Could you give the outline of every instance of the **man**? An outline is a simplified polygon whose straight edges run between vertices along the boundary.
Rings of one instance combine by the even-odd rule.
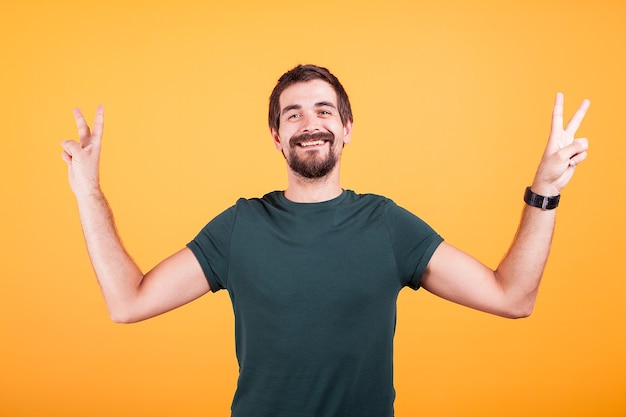
[[[347,94],[336,77],[324,68],[308,65],[289,70],[279,80],[270,98],[269,125],[274,144],[287,162],[288,188],[282,192],[272,192],[259,199],[242,199],[207,224],[189,244],[144,275],[126,253],[116,233],[110,209],[100,189],[98,171],[103,125],[103,107],[97,110],[92,134],[79,110],[74,111],[81,142],[63,141],[63,158],[69,166],[69,181],[77,199],[88,250],[112,319],[117,322],[133,322],[155,316],[189,302],[207,292],[227,289],[234,307],[237,357],[241,369],[232,407],[233,417],[294,416],[388,417],[393,415],[392,353],[397,293],[405,286],[422,287],[439,296],[476,309],[514,319],[531,314],[550,246],[560,191],[569,182],[576,166],[586,158],[587,140],[573,138],[590,103],[586,99],[563,130],[563,95],[556,95],[550,138],[533,182],[524,195],[526,204],[514,242],[495,272],[442,240],[428,225],[384,197],[343,190],[340,183],[340,159],[343,148],[351,139],[353,119]]]

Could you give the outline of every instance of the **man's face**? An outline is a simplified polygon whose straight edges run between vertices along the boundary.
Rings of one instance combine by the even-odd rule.
[[[338,111],[336,94],[331,85],[324,81],[315,79],[307,82],[295,83],[283,91],[280,97],[280,126],[278,131],[272,129],[272,135],[277,149],[283,153],[291,170],[301,177],[312,179],[324,177],[332,171],[340,158],[343,146],[349,142],[352,125],[350,121],[343,125]]]

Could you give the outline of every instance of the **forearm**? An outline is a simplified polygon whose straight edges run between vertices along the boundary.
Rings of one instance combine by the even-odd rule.
[[[136,295],[144,275],[124,248],[116,230],[112,212],[103,193],[98,188],[92,191],[77,195],[77,199],[81,222],[89,255],[111,317],[115,321],[124,321],[119,317],[124,315]]]
[[[522,317],[531,313],[536,299],[538,289],[548,258],[555,226],[556,210],[546,210],[526,205],[523,210],[522,216],[518,230],[509,251],[500,263],[495,272],[498,282],[511,305],[517,310]]]

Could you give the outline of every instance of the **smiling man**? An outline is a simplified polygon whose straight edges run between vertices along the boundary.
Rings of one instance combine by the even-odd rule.
[[[344,190],[340,182],[340,163],[343,146],[350,142],[353,120],[349,99],[339,81],[325,68],[309,65],[294,68],[280,78],[270,97],[269,124],[275,147],[286,157],[288,186],[284,191],[274,191],[260,198],[242,199],[209,222],[188,245],[144,274],[125,251],[116,232],[110,210],[99,185],[99,159],[103,127],[103,108],[98,108],[92,134],[79,110],[74,111],[81,141],[63,141],[63,158],[68,163],[70,184],[76,196],[89,253],[112,319],[118,322],[134,322],[161,314],[211,291],[228,290],[235,314],[236,354],[241,369],[232,407],[233,417],[393,417],[393,342],[398,292],[405,287],[425,289],[441,297],[486,312],[512,318],[530,315],[550,247],[560,191],[571,180],[575,167],[586,158],[587,140],[573,138],[590,103],[585,100],[564,130],[563,125],[563,95],[556,95],[550,136],[534,180],[524,195],[525,204],[519,229],[508,252],[495,271],[447,243],[427,224],[385,197]]]

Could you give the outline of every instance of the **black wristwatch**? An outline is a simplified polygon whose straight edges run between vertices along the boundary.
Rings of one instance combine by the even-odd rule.
[[[556,208],[559,204],[560,198],[560,194],[555,196],[542,196],[535,193],[531,191],[531,187],[527,187],[524,195],[524,199],[525,203],[531,206],[543,209],[544,210],[551,210]]]

